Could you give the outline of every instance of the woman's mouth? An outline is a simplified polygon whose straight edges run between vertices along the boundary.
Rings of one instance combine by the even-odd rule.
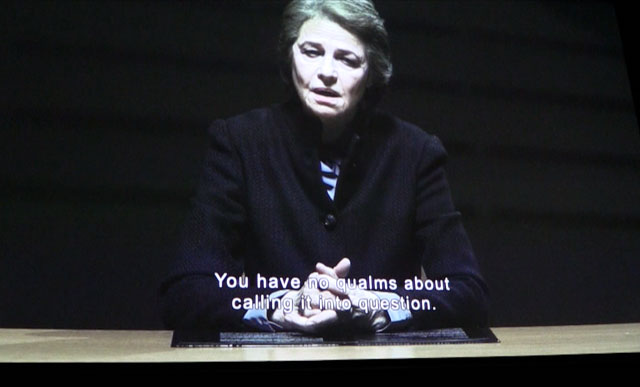
[[[340,94],[332,89],[328,88],[313,88],[311,91],[316,94],[318,94],[327,97],[340,97]]]

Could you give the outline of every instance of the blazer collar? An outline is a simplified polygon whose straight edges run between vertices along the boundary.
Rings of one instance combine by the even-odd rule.
[[[370,115],[363,112],[358,113],[351,124],[337,140],[328,144],[322,143],[322,125],[319,119],[308,114],[303,109],[302,104],[298,98],[296,95],[280,106],[281,115],[291,132],[291,134],[299,144],[306,148],[313,148],[321,152],[326,152],[333,156],[341,159],[349,156],[349,152],[353,150],[353,139],[358,138],[360,142],[368,134],[366,129],[370,123]]]

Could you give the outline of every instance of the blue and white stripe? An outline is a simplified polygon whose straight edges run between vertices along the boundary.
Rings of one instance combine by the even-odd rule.
[[[334,200],[335,192],[336,187],[338,178],[340,173],[340,162],[338,161],[330,162],[320,161],[321,170],[322,178],[323,182],[328,194],[332,200]]]

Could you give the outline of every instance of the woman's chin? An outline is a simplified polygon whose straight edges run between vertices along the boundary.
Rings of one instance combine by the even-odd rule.
[[[345,117],[344,111],[336,106],[321,104],[313,103],[315,104],[307,104],[307,110],[311,113],[316,117],[322,121],[332,121],[339,120],[343,117]]]

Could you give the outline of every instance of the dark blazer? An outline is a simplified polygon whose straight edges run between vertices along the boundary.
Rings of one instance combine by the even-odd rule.
[[[318,121],[303,114],[299,102],[293,102],[256,110],[225,120],[217,120],[210,127],[204,172],[185,227],[179,255],[161,289],[164,321],[168,328],[215,327],[222,329],[241,329],[244,310],[231,309],[231,300],[274,291],[254,287],[256,275],[306,279],[319,261],[333,267],[343,256],[352,259],[350,278],[396,279],[399,286],[395,292],[410,299],[429,299],[433,310],[413,310],[412,326],[420,328],[487,324],[487,291],[459,214],[453,206],[443,167],[447,154],[438,139],[415,126],[378,111],[356,120],[355,127],[330,149],[320,147],[321,126]],[[344,158],[334,200],[330,199],[322,182],[319,164],[320,155],[332,152]],[[429,279],[448,278],[450,291],[404,290],[404,280],[421,277],[421,266]],[[252,282],[248,289],[219,287],[214,272],[238,276],[244,273]]]

